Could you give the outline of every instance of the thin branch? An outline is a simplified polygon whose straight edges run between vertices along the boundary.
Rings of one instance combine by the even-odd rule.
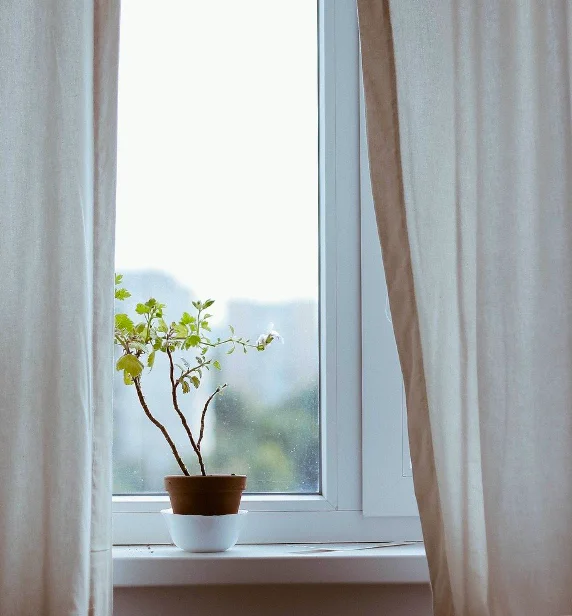
[[[145,400],[140,383],[140,378],[136,376],[133,380],[141,406],[149,419],[160,430],[167,441],[184,475],[189,476],[189,473],[182,459],[179,454],[175,444],[168,433],[166,429],[151,413]]]
[[[201,470],[201,474],[205,476],[206,472],[202,456],[199,448],[196,443],[186,419],[184,415],[181,411],[178,404],[177,391],[178,381],[175,380],[174,375],[174,364],[172,354],[167,343],[166,351],[169,359],[170,367],[170,376],[173,406],[179,417],[198,459]]]
[[[130,353],[130,348],[129,350],[128,342],[119,336],[119,334],[115,333],[114,335],[126,352],[126,353]]]
[[[221,386],[217,387],[217,388],[211,395],[207,400],[204,406],[201,417],[200,433],[199,438],[197,444],[199,451],[204,434],[205,424],[205,418],[209,404],[216,395],[220,393],[223,389],[227,387],[226,383]]]
[[[208,342],[201,340],[200,346],[201,345],[210,347],[215,348],[224,344],[231,342],[234,344],[242,345],[240,346],[245,347],[256,349],[258,348],[257,345],[249,343],[249,341],[245,341],[240,339],[236,339],[231,337],[214,343]]]
[[[196,366],[192,368],[190,368],[183,372],[177,381],[177,385],[184,379],[189,376],[192,372],[200,371],[203,368],[212,364],[212,360],[206,360],[205,362]]]
[[[234,338],[227,338],[227,339],[215,342],[208,342],[201,336],[201,341],[196,346],[204,346],[214,348],[230,343],[241,345],[242,347],[246,347],[254,349],[258,348],[257,344],[252,344],[248,341],[243,340]],[[186,340],[186,337],[182,336],[174,336],[169,340],[177,341],[181,341]]]

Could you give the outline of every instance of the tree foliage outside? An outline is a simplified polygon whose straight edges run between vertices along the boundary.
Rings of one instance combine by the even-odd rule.
[[[255,400],[227,394],[216,401],[215,447],[208,458],[209,467],[215,472],[227,472],[231,468],[248,476],[247,485],[248,492],[289,492],[312,493],[318,492],[320,487],[319,466],[319,430],[318,391],[316,387],[300,392],[275,408],[261,408]]]

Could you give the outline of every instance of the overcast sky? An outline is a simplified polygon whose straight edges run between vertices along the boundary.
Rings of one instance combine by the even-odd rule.
[[[118,271],[147,268],[166,271],[203,297],[212,296],[222,303],[233,296],[267,302],[317,297],[318,274],[317,47],[316,3],[312,0],[225,0],[123,0],[121,33],[116,264]]]

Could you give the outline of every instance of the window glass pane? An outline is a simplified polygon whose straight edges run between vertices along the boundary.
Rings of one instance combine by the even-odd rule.
[[[199,389],[180,398],[193,430],[198,433],[202,405],[217,385],[228,382],[228,389],[210,405],[203,447],[208,473],[247,473],[249,492],[319,492],[318,193],[317,8],[311,0],[220,0],[215,3],[193,0],[123,0],[120,60],[116,266],[132,296],[116,308],[131,315],[136,303],[154,297],[166,305],[166,321],[178,320],[183,311],[193,312],[191,300],[213,298],[217,301],[209,310],[213,338],[228,336],[231,323],[238,334],[254,340],[271,326],[282,334],[285,344],[273,344],[264,352],[217,353],[223,371],[208,373]],[[120,372],[115,374],[114,493],[163,492],[163,475],[180,472],[165,440],[143,413],[133,387],[124,386]],[[200,472],[194,453],[172,407],[166,356],[142,375],[142,387],[151,410],[172,434],[191,473]]]

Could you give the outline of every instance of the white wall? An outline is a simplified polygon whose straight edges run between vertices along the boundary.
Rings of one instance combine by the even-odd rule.
[[[432,616],[430,587],[423,585],[322,585],[211,586],[207,587],[120,588],[114,591],[114,616],[273,616]]]

